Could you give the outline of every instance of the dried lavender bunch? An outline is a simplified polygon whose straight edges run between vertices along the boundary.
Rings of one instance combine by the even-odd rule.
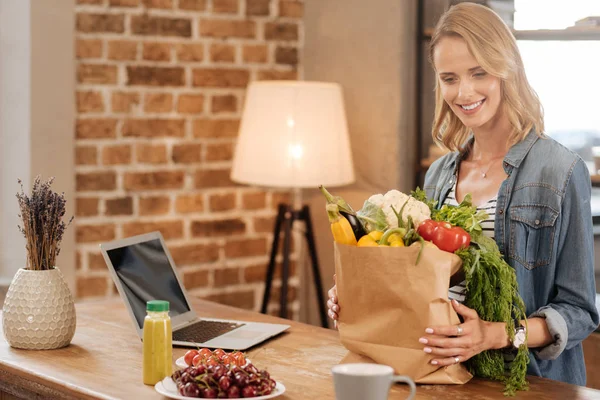
[[[50,188],[55,178],[51,177],[45,182],[39,175],[35,178],[30,198],[24,191],[22,182],[19,178],[18,182],[21,186],[21,192],[16,195],[18,200],[21,214],[18,216],[22,219],[23,225],[17,227],[26,239],[27,259],[27,270],[47,270],[55,268],[55,261],[60,252],[60,246],[66,227],[72,222],[73,216],[66,224],[63,220],[66,202],[64,193],[58,194]]]

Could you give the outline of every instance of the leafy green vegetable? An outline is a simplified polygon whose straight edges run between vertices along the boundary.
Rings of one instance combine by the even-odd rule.
[[[462,259],[467,291],[465,305],[476,310],[482,320],[493,322],[505,322],[507,333],[512,342],[514,338],[515,320],[526,320],[525,306],[519,294],[515,271],[503,258],[495,241],[482,233],[481,222],[489,216],[483,211],[478,211],[471,201],[471,197],[469,193],[458,206],[443,205],[439,210],[432,208],[432,220],[445,221],[463,228],[471,235],[471,243],[468,248],[460,249],[455,253]],[[510,365],[510,371],[505,372],[504,357],[502,350],[488,350],[478,354],[466,362],[470,372],[477,376],[501,381],[505,383],[505,395],[513,396],[517,390],[527,390],[526,371],[529,358],[527,345],[523,344],[518,350],[515,358]]]
[[[471,195],[467,194],[462,202],[457,206],[443,205],[440,209],[433,212],[432,219],[440,221],[446,221],[454,225],[461,227],[471,234],[474,232],[482,232],[480,223],[488,217],[488,214],[482,210],[478,211],[476,207],[472,205],[471,199]]]
[[[456,252],[463,262],[463,270],[465,274],[467,293],[465,300],[465,305],[476,310],[482,320],[494,322],[505,322],[507,334],[512,342],[514,337],[515,320],[526,320],[525,306],[518,292],[518,286],[514,269],[503,259],[495,241],[479,232],[472,232],[471,237],[471,245],[465,249],[461,249]],[[502,350],[488,350],[478,354],[467,361],[468,368],[474,375],[482,377],[501,381],[505,383],[505,394],[512,396],[518,390],[527,390],[527,383],[525,376],[529,358],[527,345],[523,344],[518,350],[516,357],[511,363],[509,373],[505,374],[504,357]]]
[[[411,192],[411,196],[415,198],[415,199],[424,203],[429,207],[432,213],[436,211],[437,201],[428,199],[424,190],[418,187],[416,189]]]
[[[357,212],[357,216],[362,223],[368,233],[376,230],[384,232],[387,229],[388,225],[384,211],[378,206],[366,200],[361,209]]]

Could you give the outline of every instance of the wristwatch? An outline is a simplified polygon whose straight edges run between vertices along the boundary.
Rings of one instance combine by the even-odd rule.
[[[514,325],[516,326],[515,331],[514,340],[513,338],[512,344],[514,349],[517,349],[526,342],[526,328],[518,322]]]

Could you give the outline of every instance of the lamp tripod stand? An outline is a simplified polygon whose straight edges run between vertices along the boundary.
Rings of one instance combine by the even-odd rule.
[[[295,220],[304,221],[306,228],[304,235],[307,242],[311,260],[312,272],[315,288],[317,295],[318,306],[322,327],[328,328],[327,318],[325,308],[325,301],[323,293],[313,229],[308,205],[304,205],[300,210],[295,210],[288,204],[279,204],[277,218],[275,224],[270,259],[265,280],[265,290],[261,310],[262,313],[266,313],[270,297],[271,290],[276,264],[276,258],[279,246],[280,235],[283,227],[284,240],[283,245],[283,259],[281,279],[280,298],[280,307],[279,316],[283,318],[287,318],[287,304],[288,284],[290,268],[290,251],[292,235],[292,227]]]

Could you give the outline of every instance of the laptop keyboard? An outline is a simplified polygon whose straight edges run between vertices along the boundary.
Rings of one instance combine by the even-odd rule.
[[[173,332],[173,340],[178,341],[198,343],[203,343],[215,338],[240,327],[244,325],[243,323],[224,322],[218,321],[201,320],[197,322],[177,330]]]

